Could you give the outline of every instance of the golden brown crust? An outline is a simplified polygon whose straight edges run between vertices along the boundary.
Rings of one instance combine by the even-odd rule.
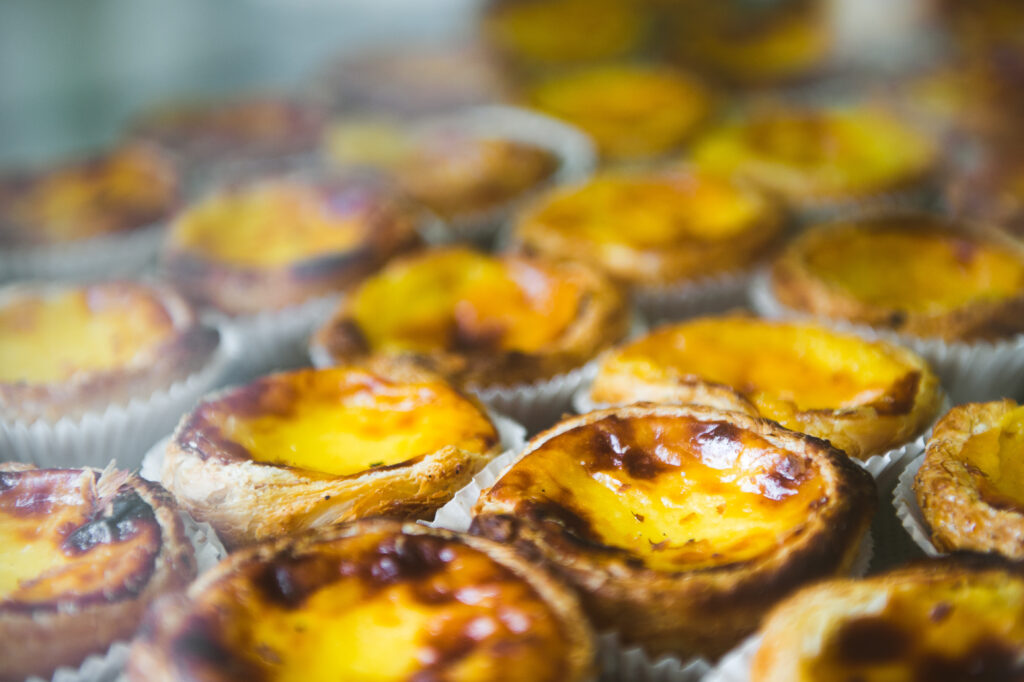
[[[964,446],[972,437],[990,429],[999,429],[1000,419],[1019,406],[1013,400],[1004,400],[985,403],[968,403],[954,407],[937,423],[929,440],[923,462],[915,478],[914,489],[921,510],[931,529],[932,542],[940,549],[946,551],[964,550],[984,553],[996,552],[1012,559],[1024,559],[1024,511],[1018,506],[995,499],[981,488],[988,483],[988,475],[963,456]]]
[[[580,287],[582,293],[572,321],[556,338],[536,352],[507,351],[495,347],[495,334],[470,330],[464,334],[454,308],[443,310],[442,315],[452,318],[454,332],[446,345],[428,350],[388,352],[416,363],[443,376],[456,385],[468,389],[516,385],[550,378],[581,366],[612,344],[623,339],[629,331],[631,311],[626,296],[604,276],[583,264],[554,262],[513,254],[505,254],[494,258],[506,267],[516,268],[538,286],[545,287],[550,283],[568,282]],[[311,341],[312,354],[336,364],[359,362],[378,351],[370,346],[355,316],[354,301],[359,289],[347,296],[328,322],[315,333]],[[443,252],[439,250],[396,260],[382,271],[382,275]],[[505,331],[499,328],[498,337]],[[494,301],[496,307],[503,301]]]
[[[334,293],[355,284],[375,271],[393,256],[418,247],[421,242],[417,230],[421,215],[411,205],[382,189],[355,180],[316,183],[312,189],[321,196],[326,210],[352,211],[361,228],[360,241],[343,251],[329,251],[307,259],[274,266],[245,265],[225,262],[201,251],[175,243],[173,238],[166,244],[162,256],[162,268],[167,278],[195,303],[231,315],[251,314],[296,305],[316,297]],[[228,197],[234,192],[255,191],[244,186],[222,190],[220,197]],[[176,219],[177,224],[190,218],[187,210]]]
[[[59,535],[53,552],[88,553],[91,559],[70,574],[50,572],[42,581],[26,581],[18,591],[0,600],[0,680],[8,682],[34,675],[48,677],[59,666],[78,666],[87,655],[103,652],[112,642],[132,636],[150,602],[162,594],[183,588],[197,574],[194,553],[172,499],[162,487],[125,472],[89,470],[84,470],[82,493],[93,496],[94,515],[68,536]],[[14,494],[30,475],[31,504],[1,510],[7,514],[51,514],[66,501],[45,498],[45,491],[52,490],[53,481],[71,470],[39,470],[23,465],[0,464],[0,497]],[[128,550],[116,550],[119,543],[130,544]]]
[[[316,374],[333,370],[304,370],[267,376],[251,384],[207,397],[193,412],[182,419],[166,450],[161,480],[186,510],[214,527],[226,545],[236,547],[306,529],[378,516],[402,519],[429,518],[501,450],[502,446],[493,428],[476,446],[450,444],[393,465],[375,466],[345,476],[254,460],[243,446],[224,436],[220,429],[226,414],[290,413],[290,393],[312,382]],[[439,376],[403,361],[376,357],[364,364],[347,369],[370,374],[384,386],[441,381]],[[476,398],[460,395],[466,410],[479,410],[479,418],[490,424]],[[452,425],[452,440],[463,436]],[[421,404],[415,410],[431,409]]]
[[[128,679],[155,682],[178,680],[197,665],[205,665],[212,679],[236,679],[239,671],[249,666],[244,654],[225,647],[226,632],[219,629],[228,624],[204,614],[204,603],[216,598],[218,591],[232,589],[232,583],[246,583],[263,568],[276,569],[284,578],[307,557],[316,557],[321,548],[346,539],[380,533],[390,538],[386,555],[376,561],[389,563],[390,568],[363,564],[367,557],[351,556],[361,564],[350,567],[353,572],[366,572],[368,581],[384,586],[399,581],[413,583],[441,568],[434,553],[446,543],[461,544],[481,553],[506,571],[511,579],[524,582],[546,606],[558,622],[567,649],[559,652],[564,682],[580,682],[592,675],[595,650],[592,633],[571,590],[518,556],[508,548],[484,539],[420,525],[380,520],[370,520],[314,531],[264,544],[235,553],[196,581],[185,596],[162,601],[151,613],[133,648],[128,666]],[[310,583],[304,589],[314,591],[337,576]],[[411,541],[422,539],[438,546],[420,548]],[[420,665],[429,668],[436,664],[423,660]],[[439,592],[433,596],[434,601],[444,599]],[[299,580],[309,581],[310,576],[298,576]],[[301,603],[293,600],[291,607],[298,607]]]
[[[928,311],[907,309],[868,302],[831,285],[820,278],[808,264],[808,254],[813,250],[826,247],[835,237],[857,232],[918,229],[924,234],[963,240],[965,254],[970,254],[977,244],[992,244],[1024,260],[1022,248],[1001,234],[976,227],[949,222],[935,216],[899,213],[879,215],[825,226],[809,231],[793,242],[776,261],[771,272],[771,285],[775,296],[783,305],[798,311],[920,337],[933,337],[951,341],[966,341],[1002,339],[1024,331],[1024,289],[1009,297],[979,298],[953,309]]]
[[[581,538],[566,515],[550,509],[553,504],[534,506],[491,499],[492,491],[484,491],[474,510],[473,532],[495,539],[544,564],[579,590],[585,607],[598,627],[617,629],[626,641],[642,644],[650,654],[672,653],[682,656],[719,657],[757,627],[762,615],[778,600],[809,580],[841,573],[851,565],[874,512],[875,490],[872,477],[822,440],[790,432],[769,421],[706,407],[639,404],[595,412],[564,421],[532,439],[526,450],[527,455],[560,434],[599,422],[610,416],[626,419],[655,415],[720,421],[753,433],[799,458],[815,462],[824,478],[827,494],[815,504],[807,524],[776,549],[761,557],[695,570],[666,571],[651,569],[627,551],[609,548],[589,537]]]
[[[28,421],[39,419],[54,422],[63,417],[76,418],[87,412],[100,411],[113,404],[127,404],[131,399],[142,398],[184,379],[207,364],[221,342],[218,330],[200,325],[194,309],[173,289],[128,281],[113,281],[105,283],[82,285],[82,289],[91,300],[139,300],[139,317],[155,315],[169,321],[174,328],[164,341],[139,353],[126,365],[109,370],[81,371],[65,381],[46,383],[0,382],[0,409],[7,418]],[[0,290],[0,308],[75,289],[66,285],[13,285]]]

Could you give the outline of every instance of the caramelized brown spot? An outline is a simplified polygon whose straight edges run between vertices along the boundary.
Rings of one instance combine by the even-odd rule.
[[[69,555],[83,554],[101,544],[110,544],[124,542],[139,533],[140,525],[155,524],[156,520],[152,509],[133,489],[122,490],[113,500],[108,513],[94,518],[71,533],[62,544],[62,550]]]
[[[1024,661],[1020,660],[1019,652],[996,639],[985,638],[974,644],[963,656],[955,658],[932,654],[926,657],[915,666],[914,677],[915,682],[1021,682],[1024,678]]]
[[[845,665],[877,664],[897,660],[908,654],[912,639],[911,635],[890,621],[879,617],[863,617],[843,624],[834,636],[832,645],[836,658]]]
[[[651,452],[629,445],[634,439],[633,427],[630,422],[614,416],[599,420],[590,431],[592,462],[587,468],[591,471],[603,471],[624,470],[634,479],[653,479],[660,474],[673,468]]]

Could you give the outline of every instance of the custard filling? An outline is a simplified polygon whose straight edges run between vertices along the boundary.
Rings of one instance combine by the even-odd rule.
[[[993,507],[1024,513],[1024,407],[1017,407],[1004,415],[998,423],[983,431],[973,435],[966,441],[960,454],[976,482],[982,500]]]
[[[528,454],[498,481],[487,494],[490,499],[515,505],[516,514],[551,522],[588,547],[603,546],[611,552],[641,560],[650,569],[666,571],[696,570],[755,560],[772,552],[802,529],[829,494],[814,461],[779,448],[754,433],[725,422],[699,420],[695,418],[651,416],[628,418],[609,416],[591,424],[579,426],[553,437]]]
[[[173,246],[213,260],[244,267],[275,267],[349,251],[366,237],[373,198],[364,190],[353,188],[333,192],[294,181],[264,181],[248,187],[212,196],[183,215],[173,227],[171,242]]]
[[[128,366],[142,353],[153,349],[170,338],[175,326],[166,309],[145,292],[127,290],[117,287],[89,287],[63,291],[57,294],[22,296],[0,306],[0,381],[10,383],[46,384],[66,381],[80,373],[112,370]]]
[[[557,617],[528,584],[477,550],[457,542],[434,537],[375,533],[321,544],[314,553],[286,557],[270,564],[245,567],[199,599],[197,623],[218,645],[215,657],[201,650],[186,654],[180,662],[210,669],[243,669],[268,682],[332,682],[343,679],[378,680],[442,679],[463,680],[518,679],[555,681],[565,672],[564,654],[568,644]]]
[[[430,352],[439,349],[484,349],[530,353],[541,351],[557,340],[575,320],[583,298],[582,288],[574,281],[522,260],[501,260],[464,249],[446,249],[392,266],[363,283],[352,299],[353,317],[371,350],[390,352]]]
[[[922,313],[943,313],[972,303],[1012,298],[1024,291],[1024,260],[1008,249],[975,237],[936,230],[895,225],[874,229],[841,229],[833,232],[806,253],[806,262],[813,273],[830,285],[861,301],[877,306]]]
[[[481,410],[442,381],[396,383],[359,369],[335,368],[268,377],[199,408],[200,430],[214,432],[222,448],[230,455],[240,450],[254,461],[343,476],[408,462],[448,446],[479,453],[486,452],[497,440],[497,432]]]

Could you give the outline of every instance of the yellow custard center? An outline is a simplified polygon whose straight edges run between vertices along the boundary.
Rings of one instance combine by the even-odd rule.
[[[973,468],[975,478],[983,501],[995,507],[1012,510],[1024,513],[1024,407],[1017,407],[1004,415],[999,422],[983,432],[971,436],[966,442],[960,454],[966,464]]]
[[[693,379],[729,386],[753,402],[762,415],[779,421],[789,428],[798,428],[798,421],[785,419],[793,406],[798,410],[831,410],[865,405],[881,398],[912,369],[882,345],[869,343],[855,337],[837,334],[812,325],[779,323],[745,318],[709,318],[661,329],[627,346],[603,363],[602,373],[630,375],[643,381],[673,383]]]
[[[693,157],[698,166],[714,172],[726,174],[738,173],[784,194],[806,192],[825,194],[860,193],[887,190],[924,172],[936,156],[931,141],[896,120],[876,112],[853,110],[849,111],[775,112],[724,126],[704,138],[694,150]]]
[[[417,679],[486,680],[500,679],[550,681],[561,679],[566,642],[558,620],[531,587],[478,551],[454,542],[408,535],[400,540],[404,546],[390,547],[388,537],[380,533],[338,541],[316,555],[289,560],[272,569],[274,578],[288,589],[285,579],[292,579],[305,598],[294,601],[264,580],[230,583],[204,603],[232,619],[227,629],[230,650],[247,661],[268,682],[334,682],[338,680],[404,680]],[[417,555],[403,554],[412,544]]]
[[[177,248],[196,253],[202,257],[240,266],[259,267],[281,266],[347,251],[364,239],[367,228],[365,211],[357,208],[339,207],[341,201],[329,196],[327,191],[293,182],[263,182],[240,190],[218,194],[201,203],[182,216],[173,227],[170,243]]]
[[[515,503],[517,515],[536,508],[590,544],[595,542],[626,551],[652,569],[668,571],[693,570],[752,560],[774,551],[802,528],[828,493],[814,462],[777,447],[753,433],[724,422],[703,422],[692,418],[651,416],[627,419],[611,416],[589,425],[577,427],[552,438],[522,459],[486,494],[490,499]]]
[[[49,296],[25,296],[0,307],[0,381],[41,384],[65,381],[79,373],[111,370],[127,366],[140,354],[167,340],[173,331],[173,325],[164,308],[141,292],[96,288],[70,290]]]
[[[434,351],[438,349],[470,349],[487,348],[500,351],[538,352],[559,338],[576,318],[584,294],[579,284],[550,268],[518,259],[503,260],[462,249],[449,249],[431,253],[388,268],[365,282],[353,296],[352,309],[355,320],[372,350],[391,351]]]
[[[927,581],[921,585],[907,582],[890,587],[860,613],[852,614],[822,633],[823,651],[821,656],[805,661],[806,679],[825,680],[857,679],[866,682],[912,682],[917,680],[976,679],[1007,681],[1019,679],[1019,664],[1024,638],[1024,592],[1020,580],[1007,580],[1002,575]]]
[[[1024,259],[1008,249],[973,237],[923,228],[894,227],[885,229],[843,229],[833,232],[806,253],[806,261],[812,272],[824,281],[861,301],[877,306],[922,313],[941,313],[973,303],[1014,297],[1024,291]]]
[[[217,425],[222,438],[242,447],[253,460],[341,476],[351,475],[370,469],[403,463],[450,445],[467,451],[484,452],[498,440],[495,430],[483,411],[442,382],[395,383],[361,370],[338,368],[303,372],[267,378],[221,400],[200,407],[203,418]]]
[[[602,176],[580,187],[557,193],[527,219],[542,229],[568,233],[611,248],[620,245],[640,249],[655,249],[698,241],[712,242],[731,238],[749,229],[770,210],[765,199],[758,193],[743,189],[723,179],[679,173],[665,176]]]

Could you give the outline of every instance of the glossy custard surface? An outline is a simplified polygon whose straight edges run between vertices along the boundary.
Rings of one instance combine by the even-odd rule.
[[[888,395],[915,371],[881,344],[873,344],[852,336],[838,334],[811,324],[788,324],[741,317],[704,318],[662,328],[628,345],[603,362],[602,373],[631,375],[648,382],[681,382],[691,378],[729,386],[751,401],[762,415],[778,421],[789,428],[798,428],[798,422],[787,423],[786,416],[792,410],[830,410],[882,403],[902,397]]]
[[[856,613],[848,613],[841,621],[830,623],[822,633],[807,633],[822,640],[822,654],[805,662],[806,679],[825,680],[862,680],[866,682],[915,682],[921,680],[936,682],[976,679],[997,682],[1019,681],[1024,671],[1020,663],[1024,648],[1024,585],[1020,579],[1008,580],[998,572],[984,575],[902,582],[883,591],[872,602],[859,605]],[[830,612],[828,601],[821,604],[823,611]]]
[[[440,349],[488,348],[498,351],[538,352],[557,340],[574,321],[582,303],[584,291],[578,282],[560,275],[555,268],[518,258],[499,259],[464,249],[455,248],[436,251],[392,265],[368,280],[352,295],[352,314],[372,351],[430,351]]]
[[[366,237],[376,198],[363,188],[330,190],[289,180],[261,182],[211,196],[181,216],[174,225],[171,236],[172,247],[194,253],[199,257],[243,267],[276,267],[345,252],[360,244]]]
[[[1024,258],[1006,247],[975,237],[921,224],[894,223],[836,229],[807,249],[805,259],[810,271],[831,286],[863,302],[878,306],[923,313],[942,313],[973,303],[1014,297],[1024,291]]]
[[[647,568],[663,571],[697,570],[758,559],[772,552],[801,530],[828,493],[815,463],[809,458],[778,448],[756,434],[726,422],[698,420],[692,417],[651,415],[631,418],[608,416],[588,425],[577,426],[550,439],[525,456],[487,492],[488,499],[515,505],[515,513],[550,520],[589,547],[605,545],[614,553],[642,561]]]
[[[909,180],[915,179],[931,165],[935,157],[934,147],[929,140],[894,118],[869,110],[779,110],[755,115],[748,119],[725,125],[703,138],[694,148],[693,159],[698,166],[723,174],[737,173],[783,194],[854,195],[892,189]]]
[[[1024,407],[1017,407],[1004,415],[999,422],[987,429],[973,435],[966,441],[959,455],[968,466],[968,470],[977,485],[982,501],[994,507],[1024,513]]]
[[[80,373],[113,370],[127,366],[141,353],[153,349],[170,338],[174,331],[174,323],[166,309],[148,289],[119,286],[98,286],[64,290],[53,294],[30,294],[16,297],[0,304],[0,381],[42,384],[66,381]]]
[[[314,550],[281,557],[266,563],[251,563],[216,583],[197,598],[188,638],[177,641],[175,663],[196,672],[199,679],[255,679],[264,682],[334,682],[338,680],[522,680],[557,682],[567,670],[563,658],[569,644],[558,619],[531,586],[481,552],[456,541],[429,536],[376,532],[317,544]]]
[[[494,427],[478,407],[442,381],[396,382],[362,369],[341,367],[273,375],[236,390],[223,397],[200,405],[190,427],[223,454],[339,476],[353,475],[366,470],[405,463],[449,445],[473,452],[485,452],[499,440]]]
[[[129,488],[116,488],[105,495],[93,472],[77,470],[31,470],[22,472],[0,472],[0,555],[0,608],[36,608],[61,598],[108,600],[144,585],[160,547],[161,534],[150,506]]]

